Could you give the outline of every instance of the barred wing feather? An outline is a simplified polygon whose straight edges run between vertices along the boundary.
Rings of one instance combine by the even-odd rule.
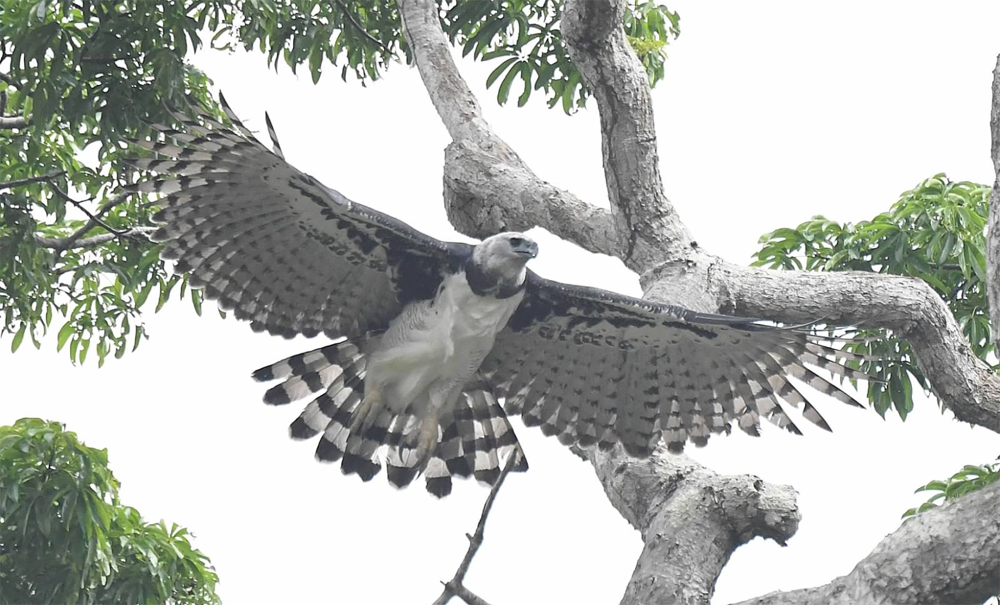
[[[178,260],[176,270],[191,273],[192,284],[258,330],[289,337],[296,334],[356,337],[385,327],[409,300],[432,298],[444,272],[468,253],[468,245],[442,242],[421,233],[394,218],[354,202],[285,162],[268,119],[274,152],[257,141],[224,104],[234,126],[227,126],[200,111],[200,120],[176,115],[183,129],[152,125],[164,140],[135,142],[160,157],[134,160],[135,167],[161,174],[162,178],[137,183],[131,190],[161,195],[154,220],[162,224],[152,239],[167,242],[161,256]]]
[[[538,426],[564,443],[607,448],[619,441],[632,456],[647,456],[662,436],[671,450],[680,451],[687,440],[703,446],[712,433],[728,433],[734,423],[747,433],[757,434],[761,417],[793,433],[801,432],[782,404],[800,408],[804,418],[828,431],[830,426],[788,377],[792,377],[847,404],[860,405],[849,395],[808,367],[813,366],[852,379],[870,379],[836,360],[862,358],[828,347],[824,338],[806,329],[765,325],[749,319],[707,314],[619,295],[597,289],[560,284],[529,272],[524,301],[496,342],[481,371],[503,399],[508,413],[522,413],[526,424]]]

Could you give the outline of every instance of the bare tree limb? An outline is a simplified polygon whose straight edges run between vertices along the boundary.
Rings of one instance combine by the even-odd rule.
[[[773,593],[743,602],[738,605],[853,605],[859,603],[908,603],[979,604],[1000,593],[1000,507],[1000,482],[908,519],[898,530],[888,536],[848,574],[820,587]]]
[[[1000,56],[998,56],[992,87],[991,126],[991,156],[994,168],[995,182],[990,196],[987,237],[987,289],[990,312],[990,321],[992,326],[996,327],[1000,326]],[[1000,347],[1000,329],[995,328],[992,335],[994,345]]]
[[[594,252],[613,254],[616,248],[616,236],[610,213],[582,201],[577,197],[538,178],[511,148],[495,134],[483,117],[478,102],[461,76],[451,56],[450,45],[440,25],[437,3],[432,0],[399,0],[398,4],[404,25],[406,39],[413,52],[415,62],[430,97],[453,141],[446,151],[444,184],[445,188],[445,205],[450,221],[460,232],[480,238],[507,230],[527,230],[536,225],[543,225],[555,234]]]
[[[632,50],[621,25],[626,0],[584,1],[566,1],[561,27],[569,53],[597,100],[601,119],[602,147],[608,192],[617,231],[625,242],[618,254],[629,268],[641,272],[669,258],[682,258],[695,243],[664,193],[659,167],[656,133],[647,74]]]
[[[6,129],[4,130],[25,128],[30,124],[30,120],[22,116],[0,116],[0,129]]]
[[[735,549],[757,536],[772,539],[782,545],[796,532],[800,518],[795,491],[791,486],[769,484],[754,476],[722,476],[694,462],[685,456],[672,454],[661,447],[648,459],[632,459],[617,446],[609,452],[587,451],[611,503],[643,536],[644,548],[623,599],[623,603],[708,603],[719,575]]]
[[[464,587],[464,578],[467,573],[472,561],[483,541],[486,522],[498,493],[507,476],[511,471],[517,462],[518,454],[513,451],[509,456],[496,482],[492,487],[483,507],[482,512],[475,533],[471,535],[466,535],[469,541],[469,546],[452,579],[444,584],[445,588],[433,605],[444,605],[449,602],[452,596],[458,596],[464,600],[470,605],[488,605],[487,602]]]

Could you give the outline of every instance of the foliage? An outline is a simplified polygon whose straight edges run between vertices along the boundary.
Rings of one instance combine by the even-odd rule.
[[[945,480],[935,480],[917,489],[915,493],[926,492],[936,492],[923,504],[918,507],[907,510],[901,517],[905,519],[939,506],[941,501],[950,501],[987,486],[1000,480],[1000,462],[978,466],[970,465],[964,466],[961,470]]]
[[[169,272],[146,236],[152,228],[147,198],[119,195],[122,185],[139,177],[126,161],[137,152],[123,142],[149,135],[148,122],[171,123],[166,106],[179,107],[190,101],[218,115],[219,109],[209,94],[209,78],[184,61],[188,52],[200,48],[206,31],[217,48],[238,45],[264,52],[269,64],[307,65],[314,80],[318,80],[326,63],[341,64],[342,78],[350,71],[363,83],[377,79],[398,55],[410,61],[395,3],[378,0],[193,0],[157,3],[151,0],[0,0],[0,117],[24,120],[19,126],[8,121],[0,130],[0,337],[7,336],[14,352],[28,339],[38,348],[43,334],[57,330],[57,348],[67,348],[73,363],[120,357],[147,337],[139,311],[154,307],[158,311],[175,291],[184,297],[186,282]],[[445,0],[441,7],[442,23],[452,42],[478,59],[500,61],[488,84],[497,86],[498,102],[505,103],[516,80],[523,82],[518,104],[526,103],[532,91],[540,90],[569,113],[583,104],[589,94],[563,45],[559,25],[561,0]],[[636,0],[628,5],[623,24],[654,85],[662,77],[666,43],[679,34],[677,15],[652,1]],[[201,292],[191,291],[192,304],[200,314]]]
[[[924,279],[946,301],[978,357],[985,359],[992,349],[987,305],[984,232],[988,210],[989,186],[967,182],[953,182],[942,173],[920,182],[914,189],[904,192],[890,210],[864,222],[841,224],[818,216],[793,228],[782,228],[762,236],[754,264],[775,268],[826,271],[852,270],[905,275]],[[904,420],[912,408],[912,380],[926,390],[927,383],[907,343],[883,331],[862,329],[856,335],[869,342],[847,346],[853,351],[873,356],[873,361],[850,363],[885,382],[869,382],[868,398],[881,416],[892,406]]]
[[[186,529],[173,525],[144,522],[136,510],[121,504],[118,497],[119,484],[109,469],[107,451],[88,447],[60,424],[31,418],[18,420],[13,426],[0,427],[0,603],[167,603],[199,605],[220,602],[214,590],[218,579],[205,555],[191,546]]]
[[[307,64],[314,83],[321,78],[324,61],[340,66],[342,80],[350,72],[363,83],[377,79],[400,52],[408,63],[413,59],[403,38],[401,21],[395,3],[382,0],[252,0],[235,3],[241,8],[224,19],[228,30],[217,33],[220,47],[226,48],[237,42],[248,50],[256,47],[267,53],[269,66],[282,60],[295,71],[299,65]],[[590,93],[564,47],[560,26],[562,0],[444,0],[441,7],[442,27],[452,43],[462,47],[463,57],[472,54],[475,59],[501,61],[486,80],[489,87],[498,82],[497,99],[501,105],[508,100],[514,81],[522,81],[518,105],[523,106],[536,89],[547,94],[549,108],[559,104],[567,114],[584,105]],[[622,21],[631,44],[645,67],[653,86],[662,78],[666,44],[679,35],[679,16],[660,4],[646,0],[630,1]],[[228,41],[221,35],[228,33]]]
[[[0,129],[0,306],[3,316],[0,334],[12,334],[11,349],[16,351],[27,335],[37,348],[40,337],[64,317],[58,336],[58,348],[68,345],[71,359],[83,363],[92,350],[101,365],[110,353],[120,358],[130,346],[134,349],[145,334],[137,313],[151,300],[161,307],[180,279],[169,276],[154,247],[141,235],[150,225],[150,212],[139,197],[114,197],[120,185],[132,177],[121,142],[125,138],[146,136],[143,120],[169,120],[163,105],[180,106],[187,96],[205,107],[215,107],[208,94],[208,79],[183,61],[187,48],[199,45],[198,31],[221,11],[222,4],[207,2],[186,7],[172,3],[124,3],[111,0],[79,3],[2,0],[0,19],[0,112],[24,117],[28,124],[25,128]],[[192,293],[196,306],[201,299]]]

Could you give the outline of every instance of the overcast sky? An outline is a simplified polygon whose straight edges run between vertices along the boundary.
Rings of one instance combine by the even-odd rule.
[[[681,13],[681,38],[670,47],[665,78],[653,93],[665,190],[702,247],[733,262],[748,263],[760,234],[822,214],[838,222],[870,219],[927,176],[944,171],[953,179],[991,183],[989,124],[991,72],[1000,48],[1000,4],[840,2],[836,4],[677,1],[668,5]],[[147,318],[150,340],[120,361],[74,368],[50,338],[40,352],[26,345],[15,356],[2,346],[0,369],[6,381],[0,423],[31,415],[64,422],[91,446],[106,447],[125,501],[150,520],[165,519],[188,527],[219,570],[221,595],[229,603],[424,603],[432,601],[463,555],[487,491],[473,482],[459,482],[451,496],[438,502],[417,483],[406,491],[393,490],[381,475],[369,485],[312,460],[313,443],[290,442],[285,428],[300,412],[294,405],[276,409],[259,403],[264,389],[248,379],[253,368],[324,343],[253,335],[247,325],[209,313],[198,319],[185,301]],[[803,519],[798,533],[785,548],[758,539],[737,551],[718,582],[715,603],[727,603],[772,591],[819,585],[846,573],[900,522],[901,512],[922,501],[915,487],[1000,455],[1000,436],[959,423],[920,393],[907,423],[816,397],[833,435],[806,424],[799,438],[766,424],[759,440],[737,433],[689,454],[720,473],[749,473],[797,488]],[[441,162],[448,139],[414,70],[395,64],[384,79],[365,88],[340,81],[338,67],[313,86],[305,69],[297,79],[286,68],[267,70],[263,55],[203,53],[195,57],[251,129],[263,129],[263,111],[270,111],[288,161],[352,198],[387,212],[438,238],[465,240],[448,225],[441,203]],[[558,443],[514,423],[532,466],[529,473],[510,477],[493,510],[484,544],[467,578],[467,586],[496,605],[519,603],[614,603],[620,599],[641,549],[640,536],[611,508],[592,469]],[[547,108],[538,93],[525,108],[499,107],[483,83],[492,66],[460,63],[491,124],[542,177],[596,205],[607,206],[596,105],[571,117]],[[531,267],[548,277],[640,295],[636,277],[617,261],[592,255],[536,231],[542,252]]]

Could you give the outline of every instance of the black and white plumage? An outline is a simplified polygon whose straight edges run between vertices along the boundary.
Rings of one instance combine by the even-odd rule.
[[[528,467],[505,413],[516,413],[567,445],[610,447],[619,441],[632,456],[647,456],[661,438],[676,452],[688,441],[703,446],[712,433],[729,432],[732,424],[756,436],[761,416],[793,433],[801,433],[782,404],[800,408],[804,418],[829,431],[828,423],[788,379],[789,375],[850,405],[856,401],[808,367],[822,368],[851,379],[868,379],[835,359],[857,357],[837,350],[808,330],[771,326],[743,318],[707,314],[543,279],[525,268],[538,246],[522,233],[500,233],[476,245],[438,241],[389,216],[352,201],[285,162],[268,118],[273,152],[258,142],[224,103],[231,127],[199,111],[197,118],[178,116],[179,129],[154,124],[164,140],[135,142],[159,157],[134,160],[135,167],[164,175],[132,186],[135,191],[159,194],[155,240],[166,242],[161,256],[177,260],[176,270],[190,273],[191,284],[257,330],[285,336],[325,334],[336,342],[267,366],[254,373],[256,380],[282,380],[264,394],[265,402],[275,405],[310,399],[290,428],[292,438],[319,437],[315,456],[324,461],[341,461],[341,469],[369,481],[385,464],[390,482],[404,487],[422,472],[432,493],[441,496],[451,492],[451,476],[472,476],[491,484],[497,479],[501,458],[515,456],[518,471]]]

